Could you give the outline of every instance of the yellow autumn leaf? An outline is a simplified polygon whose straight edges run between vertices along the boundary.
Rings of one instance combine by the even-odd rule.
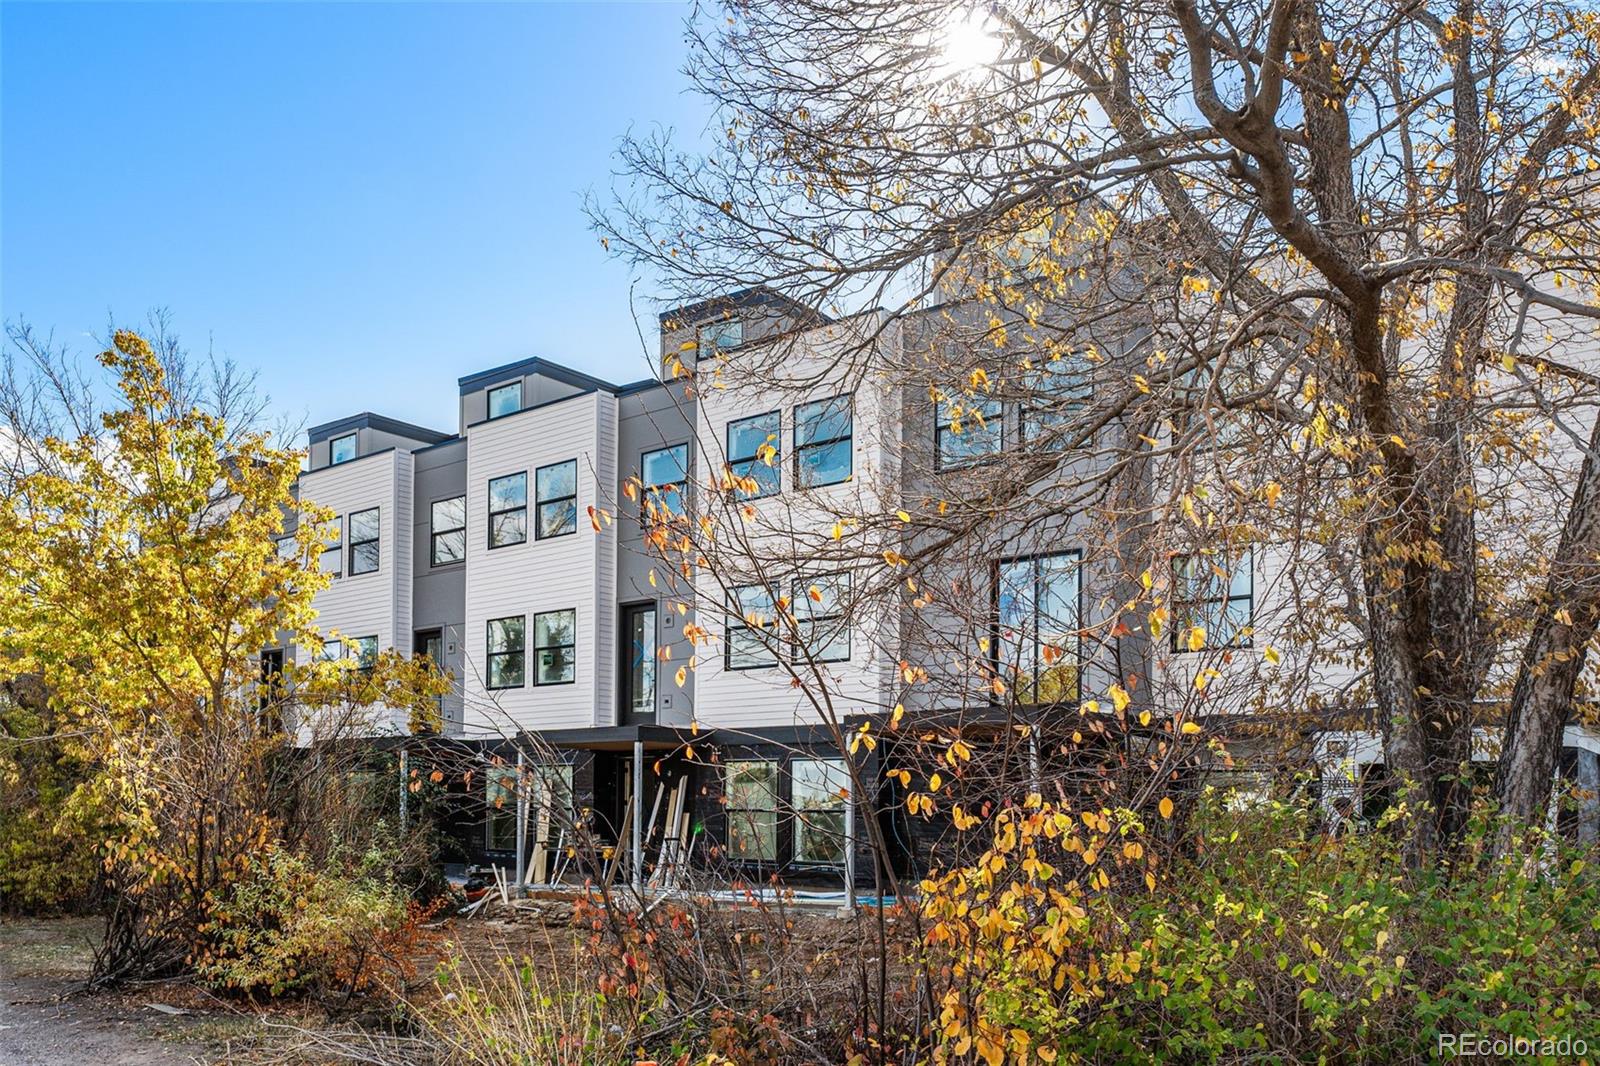
[[[1191,628],[1188,634],[1187,641],[1188,649],[1192,652],[1199,651],[1205,647],[1206,632],[1204,627],[1196,625]]]
[[[1171,819],[1174,808],[1173,802],[1170,797],[1164,797],[1159,801],[1158,808],[1160,814],[1163,819]]]

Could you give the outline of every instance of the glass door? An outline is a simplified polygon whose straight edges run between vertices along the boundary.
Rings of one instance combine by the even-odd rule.
[[[623,607],[621,643],[623,668],[621,710],[622,724],[654,722],[657,691],[657,612],[654,602]]]

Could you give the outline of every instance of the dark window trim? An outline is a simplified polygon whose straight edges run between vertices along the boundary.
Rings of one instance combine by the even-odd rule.
[[[531,650],[534,658],[531,683],[534,687],[554,687],[577,684],[577,660],[575,652],[577,637],[577,609],[574,607],[535,612],[532,616],[533,641]],[[538,618],[555,614],[571,614],[573,619],[572,630],[573,643],[542,645],[538,643]],[[540,651],[557,648],[566,649],[572,668],[572,676],[570,680],[556,681],[541,681],[539,675],[538,658]]]
[[[524,470],[490,478],[486,481],[486,500],[488,507],[488,519],[486,523],[486,539],[488,550],[517,546],[527,543],[527,526],[528,494],[527,477],[528,471]],[[496,511],[493,506],[493,483],[514,478],[519,476],[523,477],[523,503],[518,507],[506,508]],[[493,541],[496,516],[513,513],[520,510],[524,515],[523,539],[497,544]]]
[[[1249,558],[1251,578],[1250,592],[1243,596],[1231,595],[1232,571],[1221,596],[1197,599],[1181,598],[1177,595],[1178,577],[1176,571],[1181,560],[1197,557],[1203,559],[1211,558],[1201,551],[1173,556],[1171,578],[1174,584],[1172,603],[1171,647],[1175,654],[1194,654],[1210,650],[1249,648],[1253,646],[1253,635],[1241,636],[1225,644],[1211,643],[1212,634],[1207,632],[1207,644],[1196,652],[1191,652],[1182,638],[1188,627],[1180,623],[1184,612],[1188,608],[1190,618],[1194,616],[1193,607],[1220,604],[1225,617],[1228,606],[1237,601],[1244,601],[1249,605],[1245,628],[1254,628],[1255,561],[1252,549],[1246,548],[1239,558]]]
[[[429,558],[430,568],[462,565],[466,562],[467,498],[465,493],[429,500]],[[437,528],[434,524],[434,509],[437,504],[449,502],[454,500],[460,500],[462,504],[462,525],[458,527]],[[441,563],[437,557],[437,544],[439,535],[462,532],[462,558]]]
[[[994,417],[1000,420],[999,431],[997,435],[998,446],[994,451],[945,462],[941,442],[945,434],[950,433],[948,420],[940,417],[940,401],[932,401],[934,470],[940,472],[968,469],[997,460],[1005,451],[1005,406],[1004,401],[991,397],[982,403],[995,405],[997,409]],[[971,408],[972,404],[963,404],[963,408]],[[985,419],[990,423],[994,419]]]
[[[359,435],[357,431],[352,431],[329,439],[329,466],[338,465],[349,462],[361,457],[359,453]],[[336,443],[348,439],[353,440],[354,452],[348,459],[338,460],[334,459]]]
[[[1024,403],[1019,404],[1017,439],[1019,446],[1026,447],[1046,436],[1044,422],[1038,420],[1052,416],[1071,417],[1091,405],[1094,400],[1092,372],[1090,367],[1080,365],[1074,373],[1077,387],[1071,391],[1059,391],[1051,393],[1052,406]],[[1055,375],[1063,372],[1054,370],[1044,370],[1043,375]],[[1034,423],[1035,428],[1031,439],[1029,433],[1030,422]],[[1043,395],[1047,390],[1035,389],[1036,397]],[[1036,367],[1035,374],[1041,373]],[[1062,355],[1061,360],[1069,358]]]
[[[1063,557],[1071,557],[1076,560],[1077,569],[1074,611],[1078,630],[1082,630],[1084,591],[1082,548],[1009,556],[996,559],[991,566],[990,663],[996,677],[1001,674],[1000,570],[1007,565]],[[1076,663],[1075,692],[1071,699],[1076,701],[1081,699],[1083,690],[1083,642],[1080,636],[1075,642],[1074,655]],[[1035,613],[1037,613],[1038,591],[1036,586],[1034,592]],[[1024,704],[1018,701],[1021,706],[1046,706],[1036,702]],[[998,697],[991,695],[990,704],[998,703]],[[1035,618],[1035,634],[1037,634],[1037,618]],[[1037,571],[1033,579],[1037,586]]]
[[[527,614],[516,616],[504,616],[496,618],[486,619],[485,668],[484,682],[486,691],[503,691],[527,687],[527,649],[528,645],[527,622]],[[508,622],[515,619],[522,623],[522,647],[516,650],[492,651],[490,635],[493,624]],[[510,657],[519,654],[522,658],[522,681],[513,685],[496,685],[491,682],[494,677],[493,661],[498,657]]]
[[[848,590],[847,595],[853,595],[853,574],[849,571],[835,571],[798,576],[793,580],[791,591],[791,605],[796,617],[797,631],[810,627],[813,631],[819,624],[831,621],[844,621],[848,616],[841,607],[840,613],[802,618],[797,607],[804,597],[806,603],[810,604],[808,588],[819,579],[843,578]],[[853,648],[851,627],[847,623],[842,628],[845,641],[845,653],[840,657],[821,657],[810,660],[819,664],[851,661]],[[793,642],[798,650],[798,642]]]
[[[768,498],[783,494],[782,475],[783,466],[781,450],[782,428],[782,409],[776,409],[730,421],[725,424],[724,445],[730,470],[736,469],[741,463],[752,462],[766,466],[759,456],[759,446],[754,454],[743,456],[733,456],[731,445],[734,429],[747,423],[770,418],[777,418],[776,430],[771,436],[771,442],[776,452],[770,468],[778,474],[778,485],[771,491],[748,495],[735,491],[741,500],[748,500]],[[763,444],[768,443],[764,438]]]
[[[648,508],[644,506],[644,499],[652,492],[667,487],[677,487],[676,497],[681,509],[675,513],[688,514],[687,495],[687,488],[690,465],[690,447],[688,441],[672,444],[668,444],[643,450],[640,455],[641,509],[641,521],[649,522]],[[644,475],[647,467],[646,459],[650,456],[662,452],[671,451],[678,448],[684,449],[683,478],[677,481],[654,484],[645,481]]]
[[[348,648],[352,645],[357,645],[364,641],[372,641],[373,661],[369,663],[362,663],[359,650],[353,649],[354,653],[353,657],[359,670],[364,673],[370,674],[376,664],[376,660],[380,650],[378,643],[378,638],[376,634],[348,638],[346,642]]]
[[[346,517],[350,532],[347,545],[348,575],[352,577],[376,573],[381,569],[381,515],[379,507],[373,507],[349,513]],[[354,539],[353,517],[373,513],[378,515],[378,534],[370,539],[358,541]],[[379,561],[369,570],[356,571],[355,567],[357,546],[372,544],[379,545]]]
[[[731,590],[734,610],[743,610],[739,595],[740,591],[748,589],[765,589],[770,596],[773,616],[770,624],[773,634],[771,642],[774,646],[772,652],[773,662],[746,666],[733,666],[732,661],[733,635],[735,631],[757,631],[757,627],[747,625],[743,613],[735,614],[730,611],[726,617],[724,640],[725,644],[724,667],[727,672],[745,672],[759,670],[773,669],[781,665],[776,645],[781,644],[781,638],[776,634],[779,623],[776,588],[759,584],[734,586]]]
[[[343,579],[345,567],[344,544],[344,517],[341,513],[328,519],[324,526],[331,525],[337,540],[331,544],[323,539],[323,545],[318,554],[318,567],[321,572],[330,574],[334,579]],[[332,571],[322,570],[322,561],[330,552],[336,554],[339,561],[338,568]],[[324,530],[319,529],[319,538]]]
[[[796,829],[799,812],[795,806],[793,768],[795,760],[837,762],[848,779],[850,759],[836,751],[820,751],[776,749],[767,754],[755,749],[745,748],[723,759],[721,779],[718,784],[723,817],[722,842],[725,858],[730,864],[745,870],[765,873],[780,870],[803,872],[839,871],[845,866],[844,861],[832,862],[799,859],[796,855],[798,836]],[[732,851],[730,836],[732,820],[729,811],[765,810],[761,808],[733,808],[728,805],[729,793],[727,768],[734,763],[765,762],[775,764],[776,808],[775,859],[738,858]],[[851,799],[839,799],[841,810],[850,803]]]
[[[485,421],[491,421],[500,418],[509,417],[525,410],[524,403],[524,382],[522,378],[511,381],[503,382],[485,389]],[[492,414],[492,394],[515,387],[517,391],[517,405],[516,409],[498,415]]]
[[[854,393],[843,393],[796,405],[793,419],[792,434],[794,475],[796,489],[811,489],[849,482],[853,479],[854,469],[853,431],[854,427]],[[800,411],[805,408],[827,405],[842,398],[848,399],[847,410],[850,432],[846,435],[814,440],[802,445],[799,432],[801,425]],[[850,442],[849,457],[849,468],[844,477],[836,480],[803,483],[801,473],[803,468],[802,457],[806,451],[824,448],[842,442]]]
[[[576,534],[578,530],[576,503],[578,496],[578,465],[576,457],[537,467],[534,472],[534,505],[535,509],[534,532],[534,540],[548,540]],[[539,473],[568,465],[573,467],[573,493],[569,496],[558,496],[545,499],[539,495]],[[572,501],[573,507],[572,528],[563,532],[545,534],[543,526],[544,505],[563,502],[568,500]]]

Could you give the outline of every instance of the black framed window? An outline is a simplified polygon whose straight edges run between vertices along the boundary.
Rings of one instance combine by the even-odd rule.
[[[1003,446],[1003,408],[998,399],[983,399],[964,404],[942,400],[935,403],[935,447],[937,468],[941,470],[968,465],[999,454]]]
[[[1200,553],[1177,557],[1173,560],[1173,614],[1172,645],[1175,651],[1189,651],[1189,634],[1198,627],[1204,633],[1203,648],[1250,647],[1253,612],[1253,571],[1252,552],[1244,551],[1234,561],[1223,555]]]
[[[338,578],[342,572],[343,553],[342,544],[342,520],[340,516],[334,516],[321,524],[320,533],[323,546],[319,558],[319,570]]]
[[[657,692],[658,654],[657,625],[657,609],[654,603],[624,606],[624,652],[625,656],[623,708],[626,716],[649,716],[654,714]]]
[[[779,856],[778,833],[780,814],[779,791],[779,765],[775,760],[732,760],[725,764],[727,837],[728,853],[736,860],[759,862],[775,862]]]
[[[349,564],[348,573],[353,576],[378,571],[380,561],[380,517],[378,507],[349,514]]]
[[[489,389],[487,393],[487,417],[493,419],[516,413],[522,409],[522,383],[521,380]]]
[[[688,444],[678,444],[642,453],[641,462],[641,478],[646,502],[645,513],[664,518],[683,514],[686,510],[687,464]]]
[[[726,636],[726,670],[742,670],[768,668],[777,665],[776,640],[777,622],[775,596],[771,588],[760,585],[732,588]]]
[[[1041,704],[1079,698],[1079,631],[1081,572],[1081,554],[1075,551],[1001,561],[996,570],[996,630],[993,641],[993,655],[996,669],[1020,704]]]
[[[847,843],[845,807],[849,793],[849,777],[843,760],[834,758],[794,758],[790,762],[790,805],[793,815],[792,855],[797,864],[843,865]]]
[[[810,659],[817,662],[845,661],[851,657],[851,637],[845,614],[850,597],[851,577],[847,572],[798,578],[794,583],[791,600],[796,618],[797,638],[809,651]],[[796,658],[804,660],[805,656],[797,651]]]
[[[523,687],[525,680],[525,615],[488,620],[486,638],[486,688],[493,690]]]
[[[701,354],[712,354],[733,349],[743,343],[743,321],[736,318],[728,318],[702,325],[698,332],[698,349]]]
[[[522,472],[490,480],[488,484],[489,549],[524,543],[527,538],[527,473]]]
[[[1020,413],[1020,431],[1023,444],[1039,443],[1048,448],[1064,447],[1066,442],[1064,429],[1087,405],[1091,398],[1091,380],[1086,366],[1074,358],[1058,357],[1036,366],[1027,379],[1030,394]]]
[[[576,496],[577,461],[573,459],[539,468],[535,474],[537,504],[536,539],[545,539],[573,534],[577,531]]]
[[[336,465],[353,460],[357,457],[357,447],[358,437],[356,433],[350,433],[330,440],[329,446],[330,450],[329,465]]]
[[[432,502],[430,510],[430,563],[434,566],[447,565],[464,561],[466,545],[466,496],[459,496]]]
[[[517,771],[510,765],[490,765],[485,776],[485,846],[488,851],[515,851],[517,827]]]
[[[575,609],[557,610],[534,615],[536,673],[534,680],[535,685],[553,685],[574,683],[575,679]]]
[[[781,463],[780,412],[775,411],[727,423],[727,456],[732,475],[740,484],[736,492],[739,499],[751,499],[777,495],[781,490]]]
[[[323,662],[335,662],[343,657],[343,642],[338,639],[324,639],[317,655],[317,660]]]
[[[378,636],[363,636],[361,637],[352,637],[347,640],[348,649],[356,667],[364,671],[371,671],[376,665],[378,654]]]
[[[849,393],[795,407],[794,419],[795,472],[797,485],[802,488],[818,487],[849,481],[853,472],[853,398]]]

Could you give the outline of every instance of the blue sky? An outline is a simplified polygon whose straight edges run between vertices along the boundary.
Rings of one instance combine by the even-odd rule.
[[[629,307],[629,268],[607,258],[581,212],[583,193],[610,189],[616,141],[628,128],[672,127],[690,144],[703,133],[710,110],[684,89],[683,4],[0,3],[0,312],[8,323],[24,319],[90,357],[109,317],[139,322],[150,308],[167,307],[191,349],[214,348],[256,368],[280,411],[313,424],[365,409],[453,431],[457,376],[537,354],[616,380],[637,380],[649,369]],[[654,307],[637,303],[649,342]]]

